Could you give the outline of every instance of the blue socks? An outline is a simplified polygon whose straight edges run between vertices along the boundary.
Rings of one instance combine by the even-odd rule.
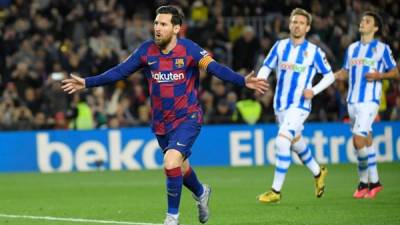
[[[194,171],[190,166],[184,175],[183,180],[183,182],[184,186],[190,190],[196,197],[200,197],[203,193],[204,191],[203,186],[199,181]]]
[[[167,177],[166,184],[167,188],[168,208],[168,214],[174,215],[178,215],[179,211],[179,207],[181,195],[183,179],[183,178],[180,166],[169,170],[165,168],[165,173]]]
[[[171,215],[178,215],[181,195],[182,189],[182,184],[190,190],[196,197],[200,197],[204,191],[203,185],[199,181],[195,173],[190,166],[184,176],[182,176],[182,172],[180,166],[169,170],[165,168],[165,173],[167,177],[166,181],[167,191],[168,205],[168,209],[167,213]]]

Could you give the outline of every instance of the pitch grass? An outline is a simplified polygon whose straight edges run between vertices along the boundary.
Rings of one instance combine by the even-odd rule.
[[[353,191],[357,184],[356,164],[342,165],[329,165],[326,192],[324,198],[318,199],[314,196],[314,181],[309,171],[304,166],[291,166],[282,192],[283,198],[280,203],[271,205],[261,204],[256,201],[256,196],[266,190],[271,185],[273,174],[273,167],[254,167],[234,168],[222,167],[196,168],[198,176],[206,183],[212,185],[213,191],[210,205],[212,214],[207,225],[322,225],[400,224],[400,164],[398,162],[389,164],[379,164],[379,171],[385,188],[375,200],[364,199],[360,200],[352,199]],[[34,173],[18,174],[0,174],[0,214],[44,216],[139,222],[155,223],[161,224],[165,216],[166,203],[165,198],[164,176],[162,170],[145,171],[99,172],[75,173],[43,174]],[[197,209],[189,192],[184,189],[182,198],[180,220],[181,224],[190,225],[199,224],[197,217]],[[95,224],[22,219],[0,218],[0,225],[40,225]]]

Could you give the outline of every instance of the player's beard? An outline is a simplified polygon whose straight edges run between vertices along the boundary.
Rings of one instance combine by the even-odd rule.
[[[164,48],[170,43],[172,39],[172,35],[168,36],[167,36],[164,38],[160,37],[162,36],[158,37],[155,34],[154,38],[155,42],[160,48]]]
[[[304,37],[306,35],[301,33],[303,32],[300,31],[300,29],[293,29],[290,35],[292,38],[296,39],[300,39]]]
[[[293,33],[292,32],[291,37],[295,39],[300,39],[304,37],[304,35],[299,34],[295,34]]]

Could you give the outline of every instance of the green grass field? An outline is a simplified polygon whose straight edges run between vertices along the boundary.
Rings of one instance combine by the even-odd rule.
[[[357,184],[356,165],[330,165],[325,196],[318,200],[314,195],[314,183],[310,172],[304,166],[291,166],[282,192],[283,198],[280,203],[271,205],[260,204],[256,200],[256,196],[267,189],[271,185],[273,174],[273,167],[256,167],[234,168],[223,167],[195,168],[202,181],[212,185],[213,193],[210,204],[212,216],[207,224],[212,225],[302,225],[323,225],[400,224],[400,163],[379,164],[380,175],[385,189],[373,200],[364,199],[360,200],[352,199],[352,194]],[[159,170],[147,171],[101,172],[48,174],[0,174],[0,225],[54,225],[77,224],[103,224],[99,221],[56,221],[41,219],[31,219],[19,217],[21,215],[116,221],[108,224],[161,224],[165,216],[166,202],[163,171]],[[197,221],[197,209],[189,192],[184,189],[181,203],[180,222],[185,225],[201,224]],[[18,215],[16,218],[5,217],[8,215]]]

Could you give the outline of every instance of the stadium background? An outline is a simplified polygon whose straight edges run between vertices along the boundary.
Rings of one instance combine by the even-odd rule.
[[[1,130],[27,130],[81,128],[109,128],[145,126],[149,123],[149,103],[146,83],[140,72],[123,81],[107,87],[92,89],[81,95],[70,96],[63,94],[58,81],[72,72],[85,76],[99,74],[126,58],[142,41],[151,38],[152,22],[156,7],[162,4],[170,3],[180,5],[185,13],[187,21],[181,35],[192,39],[208,50],[217,60],[230,66],[244,74],[251,70],[257,70],[272,44],[278,39],[288,36],[288,15],[294,7],[300,6],[312,12],[314,18],[311,31],[308,36],[310,41],[315,42],[327,53],[328,59],[335,71],[342,65],[345,49],[349,44],[357,39],[359,16],[364,10],[373,9],[380,11],[384,19],[384,39],[391,47],[397,60],[400,49],[400,33],[399,2],[391,0],[373,1],[332,1],[314,1],[290,0],[273,2],[260,0],[237,1],[157,1],[101,0],[97,1],[79,0],[36,1],[28,0],[1,0],[0,5],[0,75],[0,126]],[[234,116],[237,99],[256,99],[262,108],[262,115],[255,120],[260,123],[275,121],[272,107],[273,89],[263,96],[240,90],[213,77],[202,74],[200,98],[205,112],[205,123],[212,124],[244,122],[240,115]],[[342,121],[347,119],[345,100],[347,88],[344,82],[337,82],[315,98],[309,121]],[[386,82],[384,86],[384,94],[379,119],[388,120],[400,120],[400,97],[399,82]],[[76,107],[79,102],[89,106],[91,112],[85,120],[94,121],[87,124],[77,124],[73,122],[77,116]]]
[[[101,73],[125,58],[143,41],[150,38],[155,9],[161,4],[175,4],[181,6],[186,16],[186,24],[181,35],[192,39],[208,50],[217,60],[244,74],[253,69],[257,70],[275,40],[288,36],[288,15],[293,8],[300,6],[312,12],[314,21],[308,38],[324,49],[334,70],[341,68],[345,48],[357,38],[359,17],[363,11],[370,9],[378,10],[384,18],[384,41],[390,45],[398,62],[400,33],[399,2],[394,0],[370,1],[345,0],[341,1],[294,0],[276,1],[262,0],[202,1],[72,0],[0,0],[0,173],[0,224],[14,225],[27,224],[95,224],[104,219],[109,224],[158,224],[164,217],[164,182],[161,170],[149,170],[129,172],[108,170],[160,168],[161,157],[149,128],[149,104],[145,81],[140,71],[115,85],[87,90],[83,94],[70,96],[63,93],[59,81],[73,71],[84,77]],[[200,98],[205,112],[205,126],[193,152],[194,165],[198,166],[198,174],[214,187],[215,193],[212,202],[212,217],[209,224],[227,225],[304,224],[398,224],[400,173],[400,86],[398,81],[385,81],[383,98],[375,128],[380,173],[385,189],[375,201],[353,201],[351,195],[356,183],[356,164],[346,164],[354,161],[345,102],[347,88],[345,82],[337,82],[314,99],[313,110],[306,125],[305,137],[310,140],[312,151],[320,162],[330,164],[326,196],[318,201],[314,198],[312,179],[304,167],[293,165],[288,175],[282,203],[271,207],[255,204],[254,197],[270,185],[273,174],[273,164],[273,138],[276,133],[272,106],[273,90],[262,96],[236,88],[202,73]],[[186,190],[182,202],[181,222],[185,224],[197,224],[194,206]],[[251,101],[251,106],[260,106],[262,110],[259,117],[245,119],[237,110],[237,102],[244,99]],[[59,171],[94,171],[90,173],[11,173],[9,172],[48,172]],[[78,108],[87,109],[90,113],[80,114]],[[73,221],[84,217],[90,221]],[[273,87],[275,82],[272,76],[270,81]]]

